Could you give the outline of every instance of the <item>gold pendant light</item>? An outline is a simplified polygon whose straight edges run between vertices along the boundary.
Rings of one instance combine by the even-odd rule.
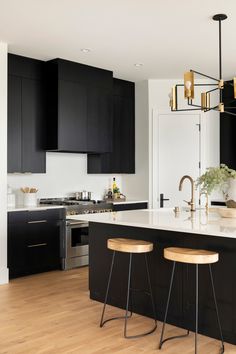
[[[225,107],[222,98],[223,94],[222,93],[225,85],[233,86],[234,92],[234,100],[236,97],[236,76],[233,80],[233,83],[228,81],[224,82],[222,78],[222,59],[221,36],[221,22],[226,19],[227,19],[227,15],[223,14],[217,14],[212,17],[212,19],[219,22],[219,78],[215,78],[205,74],[192,70],[188,72],[184,73],[184,84],[177,84],[171,89],[171,93],[169,94],[170,102],[170,106],[172,111],[186,111],[201,110],[205,112],[212,110],[219,111],[220,113],[225,112],[232,115],[236,115],[236,113],[232,113],[224,109],[234,109],[234,107]],[[187,101],[188,108],[178,109],[178,88],[181,87],[184,89],[184,97]],[[195,90],[196,86],[203,87],[208,87],[207,91],[201,93],[201,104],[195,104],[193,101],[195,97]],[[219,104],[212,106],[210,104],[210,94],[217,91],[219,92]],[[215,81],[215,83],[201,83],[195,84],[194,79],[195,74],[208,79]]]

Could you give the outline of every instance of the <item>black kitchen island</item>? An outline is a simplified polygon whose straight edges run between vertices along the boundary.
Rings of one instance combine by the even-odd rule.
[[[103,302],[105,294],[112,252],[107,249],[107,239],[114,237],[131,238],[147,240],[154,243],[154,251],[148,254],[148,258],[156,306],[158,320],[163,321],[172,267],[172,263],[163,258],[163,248],[171,246],[204,249],[219,252],[220,261],[212,266],[216,292],[224,338],[226,342],[236,344],[236,287],[235,283],[236,275],[236,221],[232,219],[222,219],[215,214],[206,215],[203,211],[195,213],[192,217],[184,211],[178,219],[172,211],[160,211],[142,210],[105,214],[107,215],[90,215],[82,217],[89,221],[89,286],[91,299]],[[176,326],[195,331],[195,266],[177,263],[176,272],[167,322]],[[199,265],[199,333],[215,338],[219,338],[209,272],[207,266]],[[128,254],[117,253],[108,303],[116,307],[125,308],[125,303],[127,287],[128,267]],[[142,254],[134,255],[132,287],[143,289],[146,279],[144,258]],[[145,294],[137,292],[133,298],[133,311],[137,313],[151,317],[152,313],[151,305]]]

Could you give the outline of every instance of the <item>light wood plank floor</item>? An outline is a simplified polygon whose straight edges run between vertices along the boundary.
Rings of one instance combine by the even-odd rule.
[[[193,353],[194,338],[192,333],[188,339],[173,341],[165,344],[161,352],[156,349],[160,333],[160,322],[157,332],[146,337],[130,340],[122,338],[123,322],[117,321],[111,322],[101,329],[98,325],[101,313],[102,305],[89,299],[87,281],[87,267],[64,272],[59,271],[46,273],[18,279],[12,281],[7,285],[0,286],[0,354],[31,354],[52,353],[58,354],[65,353],[74,354],[78,353],[85,354],[95,353],[100,354],[111,354],[115,353],[124,354],[150,353],[177,354],[188,354]],[[199,336],[199,354],[210,354],[219,353],[219,342],[207,337]],[[145,330],[147,325],[151,324],[149,319],[135,315],[133,324],[129,328],[133,331],[140,331]],[[167,325],[167,335],[174,335],[182,333],[180,329]],[[236,354],[236,346],[226,344],[226,354]],[[117,313],[117,309],[109,307],[109,314]],[[119,314],[124,312],[118,310]]]

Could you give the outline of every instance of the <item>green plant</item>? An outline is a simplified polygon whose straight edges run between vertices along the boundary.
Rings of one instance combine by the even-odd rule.
[[[207,171],[197,179],[196,183],[196,187],[201,186],[201,191],[206,191],[209,195],[214,189],[219,189],[223,191],[227,184],[229,178],[233,178],[236,179],[236,171],[232,169],[230,169],[227,165],[223,164],[222,164],[218,167],[211,167],[207,168]]]

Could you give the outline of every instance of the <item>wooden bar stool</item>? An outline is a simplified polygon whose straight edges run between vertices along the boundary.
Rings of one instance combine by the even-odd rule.
[[[163,340],[165,327],[168,311],[172,288],[175,270],[176,262],[191,264],[196,264],[196,296],[195,319],[195,354],[197,354],[197,346],[198,324],[198,306],[199,284],[198,267],[201,263],[209,266],[209,270],[214,301],[216,311],[217,319],[221,341],[221,345],[220,354],[224,354],[224,344],[221,325],[219,316],[218,307],[216,299],[215,290],[212,272],[211,264],[218,262],[219,258],[219,253],[213,252],[207,250],[203,250],[183,248],[178,248],[171,247],[164,249],[164,258],[173,261],[173,265],[170,284],[167,302],[162,331],[159,345],[159,349],[161,349],[164,342],[172,339],[181,338],[189,335],[189,331],[188,329],[187,334],[179,336],[170,337]]]
[[[124,338],[135,338],[147,335],[152,333],[156,330],[157,326],[156,314],[154,300],[151,285],[149,269],[147,259],[147,254],[153,250],[153,243],[145,241],[139,240],[119,238],[115,238],[107,240],[107,248],[113,251],[112,259],[108,281],[107,287],[103,309],[100,324],[101,328],[106,322],[117,319],[125,319],[124,328]],[[151,301],[155,323],[153,328],[147,332],[141,334],[130,336],[127,335],[127,319],[132,316],[132,307],[129,315],[128,316],[129,309],[130,293],[138,289],[132,289],[131,284],[132,258],[133,254],[139,254],[143,253],[145,258],[145,262],[149,289],[149,292],[144,292],[151,297]],[[105,310],[109,293],[110,285],[113,269],[116,252],[123,252],[129,254],[128,282],[127,288],[126,307],[125,316],[120,317],[116,317],[110,318],[104,321]]]

